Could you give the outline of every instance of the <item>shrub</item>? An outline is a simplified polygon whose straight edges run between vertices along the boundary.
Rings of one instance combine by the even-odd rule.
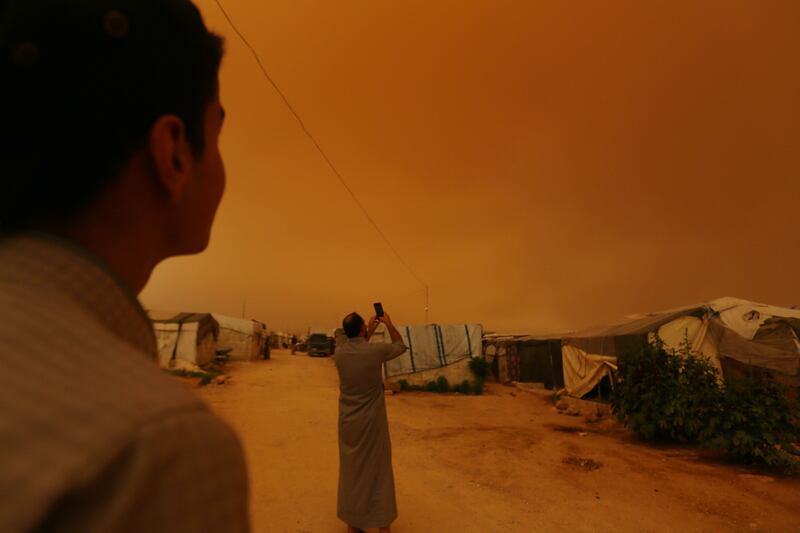
[[[461,393],[462,394],[469,395],[473,393],[473,388],[469,380],[463,380],[460,385],[458,385],[454,388],[455,392]]]
[[[482,382],[487,378],[489,371],[490,365],[483,356],[470,359],[469,364],[470,371],[472,372],[476,380]]]
[[[429,392],[439,392],[439,387],[437,382],[435,381],[431,381],[426,384],[424,389]]]
[[[732,458],[754,464],[782,467],[789,471],[800,471],[800,412],[796,401],[790,400],[784,387],[761,373],[754,373],[743,378],[730,378],[723,386],[718,383],[716,370],[707,359],[693,353],[686,341],[677,352],[667,352],[659,339],[638,351],[619,358],[611,400],[613,411],[627,427],[648,439],[658,439],[681,442],[698,442],[706,448],[724,452]]]
[[[618,370],[611,396],[612,410],[626,426],[648,439],[666,440],[681,442],[694,442],[707,437],[710,420],[720,407],[721,393],[717,380],[717,371],[707,359],[693,354],[687,342],[676,352],[668,352],[659,339],[652,343],[646,343],[640,351],[628,354],[618,359]]]
[[[737,460],[795,470],[800,469],[800,450],[798,446],[800,439],[800,425],[797,402],[788,398],[786,388],[758,371],[743,377],[729,379],[724,386],[722,408],[717,416],[713,418],[711,436],[703,443],[706,447],[724,451]]]
[[[444,393],[455,392],[467,395],[480,395],[483,391],[483,383],[476,381],[474,385],[468,380],[464,380],[459,384],[455,385],[451,385],[445,376],[440,376],[437,380],[428,382],[423,386],[411,384],[406,380],[400,380],[399,383],[402,391],[423,391],[437,393]]]

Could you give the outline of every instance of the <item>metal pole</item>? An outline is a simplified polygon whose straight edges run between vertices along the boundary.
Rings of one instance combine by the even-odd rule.
[[[425,289],[425,324],[429,324],[429,288],[426,284]]]

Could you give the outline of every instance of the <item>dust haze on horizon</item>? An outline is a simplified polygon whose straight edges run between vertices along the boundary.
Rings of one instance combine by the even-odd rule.
[[[614,320],[627,314],[670,308],[728,295],[785,306],[800,304],[800,224],[795,220],[800,196],[800,42],[798,1],[690,2],[443,1],[312,3],[222,0],[228,12],[259,53],[267,69],[395,247],[430,287],[432,322],[480,322],[489,330],[529,333],[569,330]],[[373,301],[381,301],[398,324],[424,322],[424,291],[370,226],[261,73],[212,0],[197,1],[209,27],[226,37],[227,53],[221,73],[221,94],[228,116],[221,141],[229,180],[208,250],[201,255],[168,260],[158,267],[141,297],[146,307],[179,311],[213,311],[240,317],[246,300],[245,314],[281,331],[334,326],[351,310],[369,314]]]

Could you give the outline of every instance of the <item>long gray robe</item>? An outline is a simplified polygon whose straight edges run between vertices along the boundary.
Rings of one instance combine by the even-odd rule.
[[[391,447],[385,403],[381,368],[383,363],[404,353],[407,347],[401,342],[392,344],[382,343],[371,344],[361,337],[347,340],[343,345],[337,347],[335,357],[340,379],[339,424],[339,444],[340,466],[338,496],[338,517],[351,526],[363,529],[386,527],[396,519],[397,511],[392,464]]]

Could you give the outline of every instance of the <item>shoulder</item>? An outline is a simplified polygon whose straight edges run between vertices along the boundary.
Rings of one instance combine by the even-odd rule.
[[[0,430],[0,469],[5,473],[0,485],[14,486],[5,504],[17,508],[21,526],[58,501],[60,497],[80,487],[86,488],[109,476],[140,478],[140,490],[147,492],[147,478],[152,489],[160,476],[179,474],[188,483],[201,483],[205,468],[228,470],[231,484],[243,484],[244,463],[238,439],[226,424],[215,417],[191,390],[162,373],[154,359],[110,333],[79,307],[57,298],[28,297],[18,291],[0,291],[0,343],[3,347],[2,360],[7,370],[0,392],[0,411],[4,412]]]

